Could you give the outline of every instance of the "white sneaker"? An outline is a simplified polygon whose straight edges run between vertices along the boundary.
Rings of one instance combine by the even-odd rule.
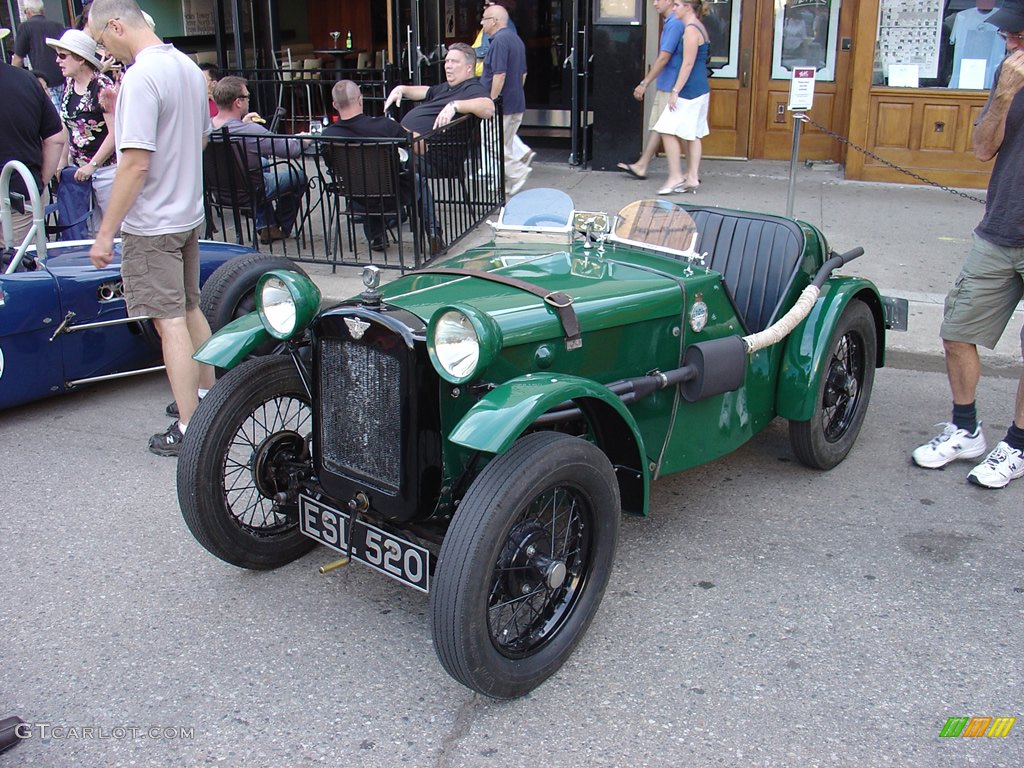
[[[914,463],[923,468],[939,468],[959,458],[978,458],[986,452],[987,445],[981,430],[980,421],[973,435],[951,423],[943,424],[943,431],[928,443],[919,447],[913,451],[912,456]]]
[[[1024,476],[1024,453],[1013,448],[1004,441],[1000,441],[987,457],[984,462],[975,467],[968,475],[969,482],[987,488],[1001,488],[1007,485],[1010,480]]]

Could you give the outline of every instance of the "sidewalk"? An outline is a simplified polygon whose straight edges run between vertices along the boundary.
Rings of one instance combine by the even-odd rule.
[[[847,181],[838,169],[814,170],[800,165],[794,203],[794,216],[820,228],[838,253],[861,245],[866,253],[844,270],[873,280],[882,293],[910,300],[909,330],[887,335],[887,359],[890,366],[943,370],[940,332],[944,295],[955,278],[970,245],[972,231],[983,215],[983,205],[937,188]],[[671,195],[668,200],[719,206],[784,215],[788,191],[789,162],[706,160],[702,164],[702,183],[696,195]],[[667,173],[663,159],[655,160],[648,179],[640,182],[623,173],[582,171],[561,163],[535,162],[527,187],[557,187],[568,193],[579,209],[615,212],[633,200],[656,197]],[[995,351],[981,350],[985,372],[1017,377],[1020,369],[1019,329],[1024,321],[1024,311],[1019,307]],[[342,298],[362,291],[358,268],[340,268],[332,275],[329,267],[305,265],[327,296]],[[489,241],[489,230],[484,224],[453,248],[453,254]],[[984,199],[984,190],[965,190],[970,195]],[[384,275],[392,280],[398,273]]]

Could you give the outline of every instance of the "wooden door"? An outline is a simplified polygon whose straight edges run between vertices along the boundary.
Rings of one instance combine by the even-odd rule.
[[[731,28],[724,34],[731,41],[726,63],[713,78],[709,118],[711,133],[703,142],[705,156],[769,159],[788,159],[791,153],[793,124],[788,105],[791,67],[796,66],[815,66],[819,71],[815,86],[814,106],[807,113],[814,121],[841,134],[847,125],[850,103],[851,52],[858,0],[789,0],[771,3],[764,0],[726,0],[713,4],[705,23],[728,5],[740,4],[731,11]],[[801,140],[800,158],[842,161],[843,145],[822,131],[805,124]]]
[[[752,95],[757,0],[714,0],[708,4],[710,12],[703,20],[711,40],[710,65],[715,68],[715,75],[711,81],[712,90],[708,115],[710,134],[702,140],[704,156],[747,158],[749,154],[750,126]]]
[[[793,66],[817,66],[813,107],[806,113],[814,121],[841,134],[845,133],[850,106],[853,27],[856,16],[856,0],[790,0],[777,5],[762,2],[757,23],[759,44],[754,72],[754,86],[751,135],[751,156],[766,159],[789,159],[792,149],[793,125],[791,114],[787,109],[790,86],[790,71]],[[806,123],[801,138],[800,159],[842,161],[844,146],[826,133]]]

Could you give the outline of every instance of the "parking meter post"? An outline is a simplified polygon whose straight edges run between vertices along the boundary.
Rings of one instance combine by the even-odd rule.
[[[786,210],[785,216],[789,217],[793,217],[793,212],[798,159],[801,128],[805,115],[801,112],[794,112],[792,116],[793,118],[793,136],[790,165],[790,170]]]

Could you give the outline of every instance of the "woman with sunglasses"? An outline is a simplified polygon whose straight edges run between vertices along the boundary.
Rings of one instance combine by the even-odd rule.
[[[87,33],[69,28],[60,39],[47,38],[47,44],[55,49],[59,67],[67,80],[59,113],[69,133],[66,158],[62,158],[61,167],[75,166],[74,178],[79,181],[91,180],[97,208],[101,214],[109,199],[116,163],[113,129],[113,113],[104,111],[99,95],[101,90],[114,87],[108,76],[102,73],[102,64],[97,55],[96,43]]]

